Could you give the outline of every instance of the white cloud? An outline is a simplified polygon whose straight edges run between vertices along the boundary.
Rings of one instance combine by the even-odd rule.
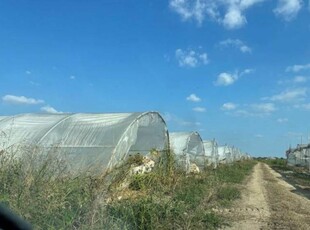
[[[224,103],[221,108],[221,109],[226,111],[231,110],[235,110],[237,107],[237,105],[233,103],[227,102],[229,103]]]
[[[251,104],[252,109],[256,112],[263,113],[270,113],[276,111],[275,105],[272,103],[260,103],[258,104]]]
[[[193,18],[193,19],[197,21],[199,25],[202,23],[205,18],[206,14],[207,15],[212,18],[216,18],[218,14],[217,10],[217,6],[216,2],[203,0],[174,0],[170,0],[169,6],[170,4],[171,9],[178,13],[182,18],[184,21],[189,20]]]
[[[296,105],[293,107],[305,110],[310,110],[310,103],[305,103],[307,104]]]
[[[280,80],[276,82],[280,85],[285,85],[283,84],[289,85],[296,84],[294,85],[307,82],[309,79],[309,77],[303,76],[295,76],[295,77],[291,79],[281,80]]]
[[[203,53],[199,55],[199,57],[202,63],[204,64],[208,64],[209,60],[208,62],[208,58],[207,53]]]
[[[237,110],[232,113],[231,114],[231,115],[238,116],[247,117],[251,116],[255,116],[256,115],[250,112],[245,109],[240,109],[238,110]]]
[[[194,102],[200,102],[201,100],[201,98],[200,98],[194,94],[189,95],[186,99],[186,100]]]
[[[236,29],[241,27],[247,23],[247,21],[242,12],[240,8],[235,6],[231,6],[227,11],[222,21],[223,25],[228,29]]]
[[[200,26],[206,17],[211,20],[223,25],[226,29],[236,29],[241,27],[245,25],[247,21],[245,15],[245,11],[254,5],[265,0],[170,0],[169,4],[171,9],[176,12],[181,16],[184,21],[190,20],[192,19],[197,21]]]
[[[279,123],[283,123],[288,122],[288,119],[286,118],[278,118],[277,121]]]
[[[295,76],[293,80],[294,83],[303,83],[307,82],[308,78],[307,80],[307,77],[303,76]]]
[[[244,53],[250,52],[249,53],[251,52],[251,48],[247,47],[249,46],[244,45],[240,47],[240,50]]]
[[[192,111],[199,112],[204,112],[207,110],[203,107],[196,107],[192,109],[194,110]]]
[[[272,101],[285,102],[290,102],[303,101],[307,94],[307,89],[305,88],[296,88],[294,89],[288,89],[276,95],[274,95],[270,97],[262,98],[264,99],[268,99]]]
[[[282,18],[287,21],[290,21],[296,17],[298,13],[301,9],[303,4],[302,0],[278,0],[278,2],[277,6],[274,10],[274,13],[278,16]]]
[[[28,70],[24,72],[28,75],[29,75],[32,73]]]
[[[252,49],[248,46],[242,41],[238,39],[228,39],[221,41],[219,44],[224,47],[231,46],[238,48],[242,53],[251,53]]]
[[[196,67],[201,64],[204,65],[208,64],[208,57],[207,53],[200,53],[195,51],[191,49],[187,50],[177,49],[175,52],[176,59],[178,60],[179,66],[184,67]]]
[[[303,65],[297,65],[289,66],[286,68],[286,72],[298,72],[304,70],[310,69],[310,63]]]
[[[24,96],[6,95],[2,97],[2,101],[9,104],[24,105],[31,105],[40,104],[44,103],[44,101],[40,99],[28,98]]]
[[[225,72],[221,73],[217,76],[217,80],[214,83],[214,85],[219,86],[228,86],[233,84],[244,75],[249,74],[255,71],[254,69],[245,69],[239,73],[237,72],[234,74],[229,73]]]
[[[242,71],[239,75],[239,76],[243,76],[243,75],[252,73],[256,70],[252,69],[246,69]]]
[[[256,134],[255,137],[258,138],[263,138],[264,136],[260,134]]]
[[[224,72],[220,74],[219,74],[217,78],[216,82],[213,83],[217,86],[226,86],[231,85],[236,81],[238,80],[238,76],[236,74],[232,74]]]
[[[203,125],[199,122],[195,121],[187,121],[171,113],[167,112],[163,114],[163,116],[166,122],[171,123],[169,122],[177,124],[179,126],[190,126],[194,127]]]
[[[72,80],[75,80],[77,78],[73,75],[72,74],[69,78]]]
[[[181,16],[182,20],[186,21],[191,20],[196,20],[200,26],[206,18],[217,23],[223,25],[227,29],[237,29],[242,27],[247,24],[247,20],[245,15],[247,10],[255,5],[256,5],[266,0],[170,0],[169,3],[170,8]],[[277,7],[273,11],[275,15],[287,21],[289,21],[295,18],[301,9],[303,5],[303,0],[278,0]]]
[[[42,112],[54,114],[61,114],[64,112],[58,111],[54,108],[48,105],[41,107],[41,109],[40,109]]]
[[[238,105],[239,106],[237,107],[241,109],[237,109],[226,110],[227,112],[227,114],[240,117],[262,117],[269,116],[269,115],[277,110],[276,106],[272,103],[254,103],[250,104]]]

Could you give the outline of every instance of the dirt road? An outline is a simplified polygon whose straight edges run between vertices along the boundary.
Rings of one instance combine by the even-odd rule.
[[[226,227],[225,229],[237,230],[272,229],[310,229],[310,200],[307,199],[292,192],[295,188],[281,179],[281,175],[277,173],[267,165],[259,162],[254,168],[253,172],[247,181],[242,192],[242,198],[234,204],[233,208],[223,211],[224,216],[230,219],[232,224],[230,227]]]

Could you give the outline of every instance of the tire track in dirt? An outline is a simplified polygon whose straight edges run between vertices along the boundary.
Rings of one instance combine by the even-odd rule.
[[[263,163],[258,163],[254,168],[252,173],[247,180],[242,191],[241,199],[236,201],[232,208],[221,211],[222,215],[230,221],[231,226],[223,228],[225,229],[234,230],[279,229],[306,230],[310,229],[310,200],[292,192],[295,188],[283,180],[280,174],[277,173],[267,165]]]
[[[236,201],[234,206],[229,210],[228,214],[223,215],[231,221],[231,227],[225,227],[224,229],[236,230],[247,229],[245,230],[254,229],[267,229],[270,215],[270,212],[267,200],[267,196],[264,184],[262,165],[263,164],[259,163],[254,166],[253,171],[249,178],[248,178],[241,195],[241,200]]]

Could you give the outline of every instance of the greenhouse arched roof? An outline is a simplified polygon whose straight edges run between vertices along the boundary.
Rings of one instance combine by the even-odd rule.
[[[127,154],[134,153],[148,154],[151,149],[155,149],[159,151],[166,149],[169,144],[169,137],[166,125],[160,114],[156,112],[147,112],[143,113],[118,113],[96,114],[86,114],[82,113],[72,114],[23,114],[14,116],[10,116],[0,119],[0,129],[7,137],[2,148],[8,148],[11,146],[23,144],[29,144],[49,149],[56,146],[60,154],[65,154],[69,159],[72,164],[73,168],[82,169],[92,166],[96,163],[102,170],[110,169],[126,158]]]
[[[170,146],[173,151],[176,155],[181,157],[183,160],[185,164],[186,169],[190,168],[189,167],[189,162],[194,162],[200,165],[204,163],[205,154],[202,140],[198,132],[173,132],[169,134],[170,136]]]

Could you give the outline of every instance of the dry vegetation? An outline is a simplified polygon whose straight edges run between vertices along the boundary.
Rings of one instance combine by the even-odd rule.
[[[132,156],[122,165],[107,175],[95,176],[82,173],[73,175],[68,172],[66,162],[57,155],[57,148],[46,154],[42,154],[40,149],[33,147],[24,147],[13,150],[0,152],[0,201],[31,223],[35,229],[214,229],[227,223],[221,216],[213,212],[212,207],[228,207],[233,200],[240,197],[239,185],[250,172],[255,162],[251,161],[237,162],[231,165],[222,165],[216,169],[207,168],[198,175],[187,175],[175,166],[174,157],[172,153],[168,151],[163,153],[157,160],[155,168],[151,173],[134,176],[130,178],[125,176],[133,162],[139,162],[139,156]],[[127,188],[123,189],[120,185],[125,180],[129,180]],[[24,157],[16,157],[17,153]]]

